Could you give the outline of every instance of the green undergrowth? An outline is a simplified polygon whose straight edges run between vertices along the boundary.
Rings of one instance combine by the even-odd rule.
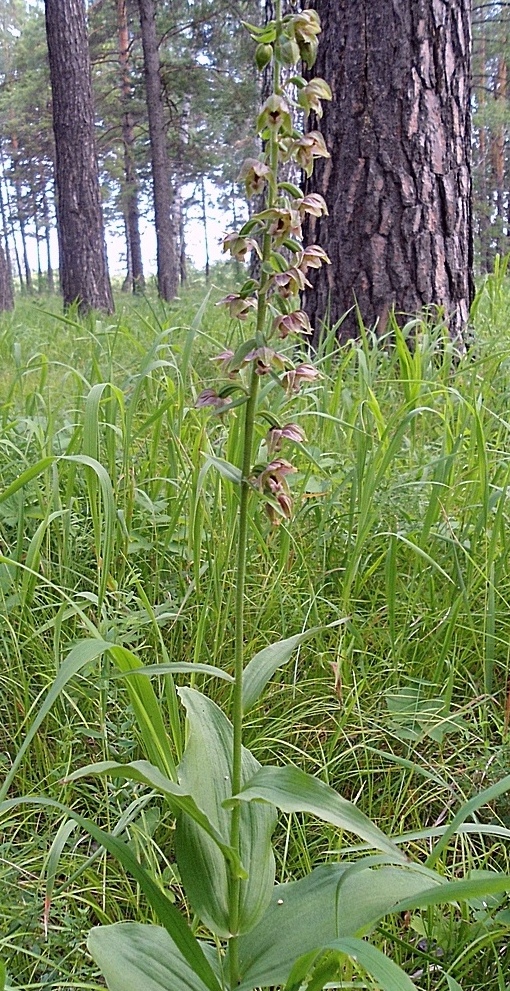
[[[291,667],[277,674],[265,701],[249,715],[246,740],[257,757],[275,763],[288,759],[333,785],[394,837],[403,835],[418,860],[430,850],[420,831],[445,825],[465,801],[510,772],[510,691],[509,668],[510,296],[502,264],[480,289],[473,311],[473,343],[467,355],[457,356],[442,326],[414,323],[390,340],[367,333],[339,349],[333,334],[325,341],[318,364],[322,377],[293,398],[293,417],[307,435],[293,454],[295,519],[274,528],[259,510],[251,518],[246,619],[249,657],[270,642],[343,618],[348,621],[302,644]],[[91,633],[134,650],[145,662],[186,661],[232,669],[236,490],[213,460],[238,463],[239,433],[193,401],[218,375],[209,358],[236,343],[237,331],[214,306],[222,290],[197,286],[169,308],[149,298],[121,303],[116,318],[61,318],[57,303],[25,301],[0,321],[0,646],[3,670],[0,703],[0,772],[5,777],[70,648]],[[94,923],[152,917],[134,882],[77,828],[62,828],[63,814],[29,803],[12,809],[0,832],[0,948],[13,988],[104,988],[84,950],[84,935]],[[138,756],[135,725],[124,686],[104,658],[83,668],[56,700],[20,764],[8,796],[47,796],[128,837],[133,850],[181,905],[179,881],[172,856],[173,823],[162,804],[131,783],[64,780],[73,769],[96,760],[132,760]],[[377,943],[425,989],[508,989],[510,910],[502,895],[486,902],[426,911],[381,924]],[[509,870],[510,800],[506,794],[474,813],[437,866],[452,878],[472,871]],[[349,837],[297,815],[282,817],[277,838],[278,878],[286,881],[348,849]],[[282,416],[287,398],[269,376],[262,384],[268,415]],[[208,683],[199,671],[191,682],[225,702],[228,683]],[[354,971],[342,986],[366,986]],[[261,445],[268,426],[258,425]]]

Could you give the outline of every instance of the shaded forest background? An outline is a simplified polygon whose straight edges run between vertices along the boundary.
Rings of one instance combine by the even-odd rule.
[[[267,0],[195,0],[158,3],[157,27],[166,116],[174,218],[181,281],[186,279],[186,228],[191,213],[201,218],[207,265],[211,236],[208,226],[212,197],[225,215],[225,229],[236,227],[244,196],[238,177],[243,159],[256,152],[250,126],[259,98],[252,60],[252,43],[240,23],[243,18],[261,23],[271,8]],[[0,224],[13,274],[21,290],[53,289],[58,262],[55,246],[54,157],[51,98],[43,4],[37,0],[3,0],[0,16]],[[104,215],[108,229],[124,236],[126,268],[124,288],[131,288],[142,264],[132,229],[138,215],[153,223],[150,157],[138,4],[130,0],[94,0],[87,5]],[[510,234],[509,62],[510,54],[510,4],[503,0],[484,2],[473,3],[473,179],[477,268],[483,272],[491,269],[495,255],[507,253]]]

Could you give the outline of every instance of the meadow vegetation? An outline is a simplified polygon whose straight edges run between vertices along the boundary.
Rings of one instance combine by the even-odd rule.
[[[331,332],[316,361],[321,376],[292,397],[293,419],[307,435],[293,450],[295,518],[272,527],[261,506],[250,517],[245,619],[248,657],[274,641],[345,618],[346,622],[303,643],[247,717],[245,742],[259,760],[275,764],[288,761],[330,783],[421,861],[430,853],[432,840],[477,793],[495,785],[491,801],[467,808],[463,824],[442,851],[435,868],[451,879],[510,869],[510,799],[499,783],[510,771],[510,612],[508,487],[510,482],[510,299],[504,262],[480,286],[473,309],[473,349],[457,357],[441,322],[415,323],[380,340],[370,333],[340,348]],[[2,779],[9,774],[69,651],[92,630],[103,640],[130,648],[146,664],[174,662],[206,663],[233,672],[234,553],[238,506],[237,489],[215,467],[215,457],[237,464],[240,439],[235,410],[226,418],[193,402],[218,374],[209,359],[237,343],[238,326],[216,308],[224,269],[210,292],[198,282],[171,306],[149,299],[120,303],[116,318],[59,316],[51,302],[22,302],[0,325],[0,625],[2,668],[0,766]],[[154,917],[129,873],[62,812],[30,801],[4,810],[0,836],[0,955],[7,963],[7,988],[104,988],[83,946],[93,924]],[[124,838],[141,863],[184,909],[179,876],[172,855],[173,817],[161,800],[136,783],[111,779],[67,781],[69,773],[93,761],[129,761],[140,755],[135,714],[125,685],[105,653],[86,664],[58,693],[9,781],[8,796],[50,797]],[[424,989],[508,989],[510,909],[504,892],[386,919],[371,938]],[[286,881],[351,850],[354,858],[366,847],[303,814],[281,815],[276,835],[277,880]],[[230,684],[202,673],[198,665],[190,681],[221,704],[228,699]],[[271,378],[263,383],[263,406],[278,419],[288,399]],[[166,677],[153,682],[164,712],[175,704]],[[345,971],[343,987],[371,987],[353,963]],[[189,675],[176,674],[175,682],[190,685]]]

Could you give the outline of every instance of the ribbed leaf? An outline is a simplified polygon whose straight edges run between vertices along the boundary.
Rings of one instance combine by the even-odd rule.
[[[230,837],[231,813],[222,803],[231,796],[232,760],[232,726],[220,708],[200,693],[192,689],[180,688],[179,694],[187,711],[189,726],[189,739],[183,759],[178,770],[180,784],[190,794],[222,836]],[[184,887],[193,910],[212,931],[222,937],[230,936],[229,913],[229,870],[221,851],[200,826],[186,814],[178,818],[175,840],[176,857]],[[248,879],[241,883],[241,896],[239,932],[245,932],[252,928],[262,916],[270,900],[274,882],[275,869],[271,838],[276,820],[275,809],[269,806],[244,805],[241,815],[240,852],[243,866],[248,873]],[[242,780],[247,781],[260,766],[251,753],[243,747]]]
[[[362,868],[362,861],[352,865],[332,864],[322,865],[301,880],[276,886],[269,906],[259,924],[250,932],[239,938],[239,951],[241,982],[238,991],[249,991],[254,988],[285,984],[300,957],[331,946],[336,939],[368,933],[383,916],[395,910],[395,906],[406,896],[411,896],[418,905],[421,891],[432,889],[435,874],[417,867],[384,866],[380,868]],[[437,876],[437,884],[441,885],[441,878]]]
[[[208,991],[207,987],[184,958],[165,929],[131,922],[94,928],[90,932],[87,943],[89,951],[105,978],[110,991]]]
[[[341,796],[332,788],[325,783],[292,766],[280,767],[261,767],[247,783],[237,797],[246,802],[261,801],[270,803],[286,813],[307,812],[328,823],[353,833],[370,844],[375,848],[388,854],[397,862],[405,863],[407,858],[378,827],[353,804]]]

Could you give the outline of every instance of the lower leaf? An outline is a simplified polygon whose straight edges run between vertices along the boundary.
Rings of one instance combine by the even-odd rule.
[[[422,868],[390,866],[361,870],[361,861],[353,865],[331,864],[320,866],[303,879],[274,887],[272,900],[262,919],[254,929],[239,938],[239,952],[241,983],[237,991],[249,991],[254,988],[285,984],[301,956],[328,948],[337,939],[360,935],[369,932],[383,916],[394,910],[396,904],[405,897],[412,897],[419,904],[420,892],[432,889],[435,878],[433,873]],[[441,878],[437,876],[437,885],[441,885]]]
[[[166,930],[160,927],[130,922],[94,928],[90,931],[87,944],[89,951],[105,978],[110,991],[177,991],[207,991],[207,987],[181,954]]]

